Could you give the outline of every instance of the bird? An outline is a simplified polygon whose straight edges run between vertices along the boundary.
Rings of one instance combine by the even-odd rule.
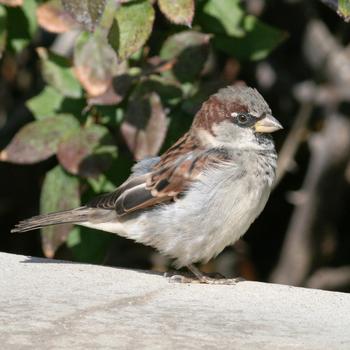
[[[194,264],[207,262],[218,255],[225,247],[233,244],[244,235],[255,219],[259,216],[266,204],[274,183],[277,163],[277,155],[271,133],[283,128],[277,119],[273,117],[270,107],[258,91],[245,85],[235,84],[221,89],[206,100],[197,112],[189,129],[181,138],[160,156],[143,159],[134,165],[130,177],[111,193],[98,196],[83,206],[70,210],[39,215],[19,222],[11,232],[22,232],[65,223],[71,223],[113,233],[155,248],[162,254],[171,258],[176,268],[188,267],[199,283],[225,283],[228,279],[216,279],[204,275]]]

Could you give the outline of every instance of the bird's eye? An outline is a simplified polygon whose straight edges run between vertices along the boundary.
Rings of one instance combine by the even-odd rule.
[[[244,124],[248,122],[248,116],[245,114],[238,114],[236,118],[237,118],[237,120],[240,124]]]

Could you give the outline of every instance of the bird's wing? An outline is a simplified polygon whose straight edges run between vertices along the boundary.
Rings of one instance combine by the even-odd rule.
[[[100,196],[92,200],[87,206],[92,207],[116,210],[117,214],[120,216],[143,209],[149,208],[161,203],[177,199],[188,187],[191,182],[197,180],[199,177],[208,166],[222,163],[228,160],[227,154],[220,150],[204,150],[197,147],[190,150],[186,148],[185,143],[180,140],[164,154],[157,162],[148,160],[151,165],[148,172],[144,172],[144,168],[141,163],[134,168],[135,172],[128,180],[112,193]],[[143,171],[138,172],[141,168]]]
[[[160,161],[160,157],[153,157],[149,158],[146,158],[136,163],[131,169],[132,173],[130,177],[131,178],[146,174],[152,171],[153,167]]]

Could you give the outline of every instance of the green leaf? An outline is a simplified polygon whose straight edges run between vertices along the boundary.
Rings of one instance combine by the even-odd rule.
[[[134,161],[126,152],[122,153],[118,154],[118,158],[114,161],[112,165],[104,174],[106,178],[110,183],[114,184],[114,187],[116,187],[124,182],[130,175],[130,170],[133,165],[134,165]],[[88,179],[88,180],[91,185],[91,179]],[[101,191],[105,193],[105,190]]]
[[[242,25],[242,22],[245,14],[244,13],[240,6],[240,0],[209,0],[205,5],[201,14],[201,22],[206,30],[208,30],[213,33],[218,33],[225,34],[236,37],[241,37],[245,35],[245,31]]]
[[[192,123],[193,119],[193,114],[187,114],[182,110],[178,109],[174,109],[169,116],[169,130],[163,148],[167,149],[173,145],[179,138],[179,135],[182,135],[188,131]]]
[[[109,87],[112,83],[112,77],[118,73],[118,64],[116,54],[107,41],[107,39],[102,36],[90,35],[87,32],[83,32],[77,40],[74,52],[74,60],[77,77],[89,94],[91,96],[98,96],[106,92]]]
[[[86,109],[86,99],[84,98],[80,98],[80,99],[65,97],[62,102],[58,110],[56,111],[60,114],[70,114],[74,115],[74,117],[82,123],[85,122],[86,118],[84,110],[85,107]]]
[[[189,26],[191,26],[194,14],[194,0],[180,0],[176,1],[172,0],[158,0],[158,4],[163,14],[172,22],[176,24],[183,24]]]
[[[96,178],[91,177],[87,179],[87,180],[90,186],[96,195],[97,194],[111,192],[115,190],[116,186],[116,185],[107,178],[104,174],[101,174]]]
[[[96,25],[97,25],[106,5],[106,0],[61,0],[64,8],[67,11],[80,23],[89,31],[93,31]]]
[[[40,201],[41,212],[42,214],[52,212],[66,210],[75,208],[80,206],[79,180],[75,177],[68,175],[60,166],[56,166],[46,174],[42,189]],[[42,228],[42,245],[45,256],[51,258],[54,256],[55,252],[60,245],[65,242],[68,235],[72,227],[71,223],[62,225],[50,226]]]
[[[224,35],[216,35],[213,40],[213,45],[218,49],[241,60],[259,60],[264,58],[274,49],[287,37],[286,33],[276,29],[262,22],[255,17],[250,15],[245,17],[243,22],[246,33],[244,37],[240,38],[236,38]]]
[[[114,236],[108,233],[91,229],[84,227],[76,226],[71,232],[68,237],[67,241],[67,245],[71,250],[74,257],[77,261],[89,263],[100,264],[102,263],[106,255],[106,252]]]
[[[98,25],[94,32],[100,32],[96,34],[98,35],[102,35],[107,38],[108,33],[110,30],[113,23],[117,8],[118,8],[120,0],[107,0],[106,3],[103,13],[101,17]]]
[[[192,31],[184,31],[170,36],[164,43],[160,52],[160,57],[165,60],[175,59],[175,63],[170,72],[165,72],[164,75],[167,76],[174,77],[181,82],[192,82],[202,71],[208,59],[210,51],[210,47],[209,43],[210,39],[210,35]]]
[[[287,37],[285,33],[262,22],[257,18],[251,15],[247,15],[240,6],[240,0],[209,0],[205,5],[203,9],[203,13],[199,16],[199,20],[204,29],[209,32],[215,33],[213,44],[217,49],[242,60],[250,59],[251,60],[258,60],[264,58],[278,45]]]
[[[45,48],[41,47],[36,49],[41,60],[42,68],[42,72],[44,79],[48,84],[52,86],[59,92],[64,96],[75,98],[78,98],[82,96],[82,90],[80,85],[74,74],[71,66],[68,60],[64,57],[58,55],[52,52],[47,51]]]
[[[7,8],[7,12],[8,18],[7,22],[8,36],[8,40],[10,48],[15,52],[19,52],[28,45],[32,38],[36,32],[37,28],[36,9],[36,4],[35,0],[25,0],[21,7],[11,7]]]
[[[61,142],[58,148],[57,155],[59,161],[64,168],[73,174],[78,174],[85,177],[96,177],[107,170],[110,166],[117,153],[117,149],[111,135],[106,127],[98,125],[92,125],[86,128],[77,130],[71,134]]]
[[[56,153],[58,145],[63,137],[79,127],[78,121],[72,115],[58,115],[58,116],[47,118],[29,123],[22,128],[20,130],[11,141],[9,145],[0,153],[0,160],[20,164],[29,164],[38,162],[48,158]]]
[[[138,1],[134,1],[121,5],[116,13],[114,22],[108,37],[108,39],[111,45],[116,51],[119,59],[124,60],[140,49],[145,43],[151,33],[155,15],[154,10],[151,4],[148,0],[142,0]]]
[[[4,49],[5,51],[7,35],[6,26],[7,22],[6,13],[5,7],[2,5],[0,5],[0,57],[1,59]]]
[[[337,13],[340,17],[342,17],[345,22],[349,22],[350,20],[350,1],[348,0],[321,0],[321,2],[322,2]]]
[[[181,101],[182,96],[181,85],[175,80],[164,77],[157,75],[151,75],[146,79],[144,79],[138,87],[139,93],[146,94],[152,92],[156,92],[160,96],[163,103],[171,106],[175,105]]]
[[[338,14],[342,17],[343,17],[345,21],[349,22],[350,20],[350,4],[349,0],[339,0],[338,3]]]
[[[57,90],[47,85],[41,92],[41,93],[35,96],[26,102],[26,106],[28,107],[35,117],[35,118],[39,120],[44,118],[51,117],[56,114],[56,112],[59,108],[64,98],[61,94],[57,92]]]

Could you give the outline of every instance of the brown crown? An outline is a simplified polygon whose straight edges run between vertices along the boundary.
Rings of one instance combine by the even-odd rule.
[[[193,122],[192,127],[204,129],[212,133],[213,133],[212,128],[213,125],[221,122],[231,117],[231,114],[235,112],[237,113],[248,112],[247,106],[241,104],[236,101],[229,102],[220,100],[217,96],[211,96],[202,106],[200,110],[197,113]]]

